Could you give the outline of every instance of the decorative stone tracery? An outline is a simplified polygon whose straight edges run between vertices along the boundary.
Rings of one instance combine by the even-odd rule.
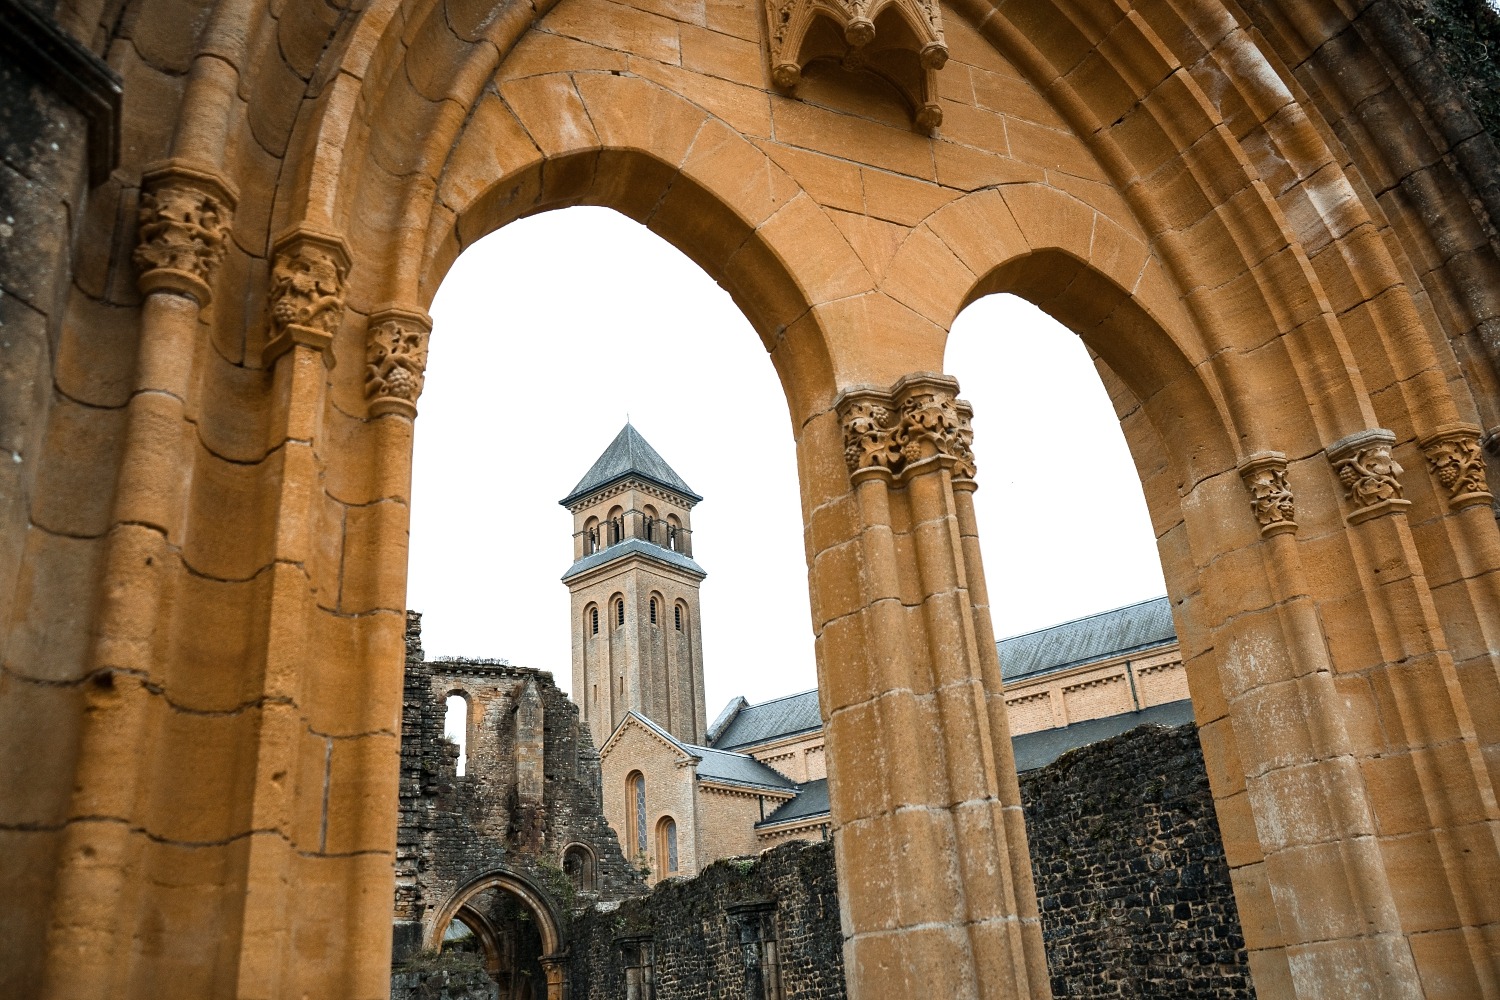
[[[372,313],[368,329],[366,360],[366,394],[370,401],[370,416],[394,413],[412,418],[416,417],[416,403],[423,389],[431,320],[425,312],[389,306]]]
[[[1403,499],[1403,487],[1398,478],[1404,470],[1391,454],[1396,437],[1392,431],[1377,428],[1350,434],[1327,448],[1327,456],[1346,491],[1346,497],[1352,508],[1346,519],[1352,525],[1410,506],[1410,501]]]
[[[1294,496],[1287,480],[1287,457],[1281,452],[1267,451],[1251,455],[1240,464],[1239,471],[1251,495],[1251,510],[1259,524],[1261,536],[1268,537],[1283,533],[1293,533],[1297,530]]]
[[[335,235],[308,229],[298,229],[287,233],[277,240],[273,250],[274,260],[268,306],[272,334],[264,350],[263,363],[268,366],[295,345],[300,344],[322,351],[327,366],[333,367],[332,338],[342,320],[346,293],[346,282],[352,262],[343,240]]]
[[[143,175],[138,213],[139,239],[132,260],[140,270],[138,285],[143,294],[166,291],[192,296],[203,307],[211,300],[210,282],[227,249],[228,237],[237,197],[232,187],[215,175],[176,159],[152,166]]]
[[[1426,459],[1430,471],[1446,491],[1448,507],[1456,511],[1472,506],[1489,506],[1495,500],[1488,486],[1479,426],[1464,423],[1443,426],[1419,439],[1418,443]]]
[[[916,128],[930,132],[942,124],[942,110],[937,101],[936,74],[949,58],[939,9],[935,0],[764,0],[769,31],[771,75],[776,87],[788,92],[795,91],[808,64],[816,60],[838,61],[847,70],[868,70],[896,85],[910,104]]]
[[[902,377],[888,393],[871,388],[858,388],[843,393],[836,404],[843,426],[846,464],[857,480],[866,470],[880,470],[899,477],[909,468],[936,457],[952,461],[954,479],[972,481],[977,473],[972,448],[972,406],[956,397],[958,382],[946,376],[922,373]]]

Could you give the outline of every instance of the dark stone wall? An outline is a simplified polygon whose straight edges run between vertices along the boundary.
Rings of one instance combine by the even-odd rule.
[[[1240,925],[1196,729],[1189,725],[1174,728],[1142,727],[1065,755],[1053,764],[1021,775],[1021,789],[1054,996],[1061,997],[1213,998],[1223,1000],[1253,997]]]
[[[1239,922],[1196,731],[1190,725],[1169,729],[1147,726],[1069,753],[1051,765],[1022,775],[1021,785],[1054,995],[1063,998],[1253,998]],[[834,858],[831,844],[787,843],[755,859],[720,860],[691,881],[669,880],[648,897],[589,912],[574,922],[572,947],[572,1000],[605,1000],[636,995],[642,1000],[759,1000],[763,993],[764,949],[745,939],[756,935],[744,908],[774,902],[771,931],[776,941],[785,1000],[843,1000],[844,988]],[[650,949],[654,993],[631,988],[629,977],[640,978],[643,941]]]
[[[756,857],[716,861],[694,879],[663,881],[649,897],[626,901],[616,908],[591,910],[573,924],[571,1000],[612,1000],[637,995],[646,1000],[653,994],[633,991],[627,982],[628,966],[636,960],[637,942],[649,938],[655,994],[663,1000],[733,1000],[765,996],[758,988],[770,975],[761,926],[774,928],[776,964],[786,1000],[841,1000],[845,995],[836,878],[832,844],[793,841]],[[774,917],[767,918],[767,904],[774,904]]]
[[[644,882],[628,863],[602,813],[598,757],[586,731],[580,731],[577,709],[545,671],[475,660],[425,661],[420,643],[420,614],[408,614],[397,854],[394,961],[402,963],[420,949],[422,917],[443,905],[457,888],[478,876],[499,870],[522,876],[543,894],[564,923],[576,907],[644,892]],[[534,684],[543,704],[543,798],[536,827],[518,823],[518,770],[515,749],[520,703],[528,684]],[[454,689],[466,692],[478,717],[464,777],[457,775],[457,748],[444,737],[446,697]],[[562,871],[562,851],[573,844],[585,845],[595,858],[593,891],[579,891]]]

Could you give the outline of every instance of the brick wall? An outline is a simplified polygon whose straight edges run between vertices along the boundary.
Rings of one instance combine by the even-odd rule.
[[[1236,1000],[1253,997],[1240,928],[1195,728],[1145,727],[1067,754],[1053,765],[1022,775],[1022,790],[1054,996],[1095,998],[1160,997]],[[639,993],[643,1000],[729,1000],[764,997],[766,950],[755,938],[758,907],[775,904],[770,923],[784,1000],[841,1000],[845,993],[832,845],[793,842],[754,858],[717,861],[694,880],[668,880],[647,897],[585,914],[574,925],[572,947],[573,1000],[611,1000],[628,995],[627,976],[638,976],[643,947],[650,956],[655,993]]]

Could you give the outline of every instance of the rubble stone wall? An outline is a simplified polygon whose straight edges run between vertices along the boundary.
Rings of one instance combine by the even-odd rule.
[[[598,757],[585,731],[580,730],[577,709],[546,672],[505,664],[462,660],[426,662],[420,644],[420,614],[409,612],[408,620],[397,857],[395,957],[398,964],[421,947],[422,919],[471,879],[499,870],[521,875],[548,896],[560,914],[579,902],[617,899],[644,890],[639,874],[627,862],[601,811]],[[531,686],[542,703],[542,801],[531,825],[523,821],[528,811],[519,807],[526,763],[517,764],[516,726],[524,724],[522,704]],[[460,691],[470,700],[471,723],[466,775],[457,775],[457,747],[444,737],[447,696]],[[574,886],[564,873],[563,852],[579,844],[592,855],[592,888]]]

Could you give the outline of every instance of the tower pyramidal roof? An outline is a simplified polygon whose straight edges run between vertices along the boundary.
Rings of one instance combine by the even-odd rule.
[[[559,503],[565,507],[606,486],[631,476],[638,476],[681,495],[695,503],[702,500],[628,421],[623,428],[570,493]]]

